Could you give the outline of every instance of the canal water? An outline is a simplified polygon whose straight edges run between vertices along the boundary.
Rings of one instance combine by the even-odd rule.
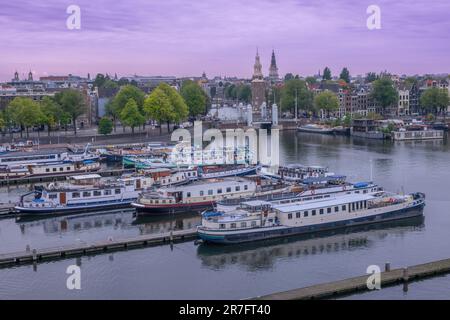
[[[368,266],[377,264],[382,268],[387,261],[393,268],[406,266],[450,257],[448,238],[450,231],[450,148],[446,141],[408,142],[375,141],[292,132],[282,132],[280,139],[280,157],[282,164],[297,163],[328,166],[330,171],[347,176],[349,181],[367,181],[371,178],[386,189],[395,192],[409,192],[418,191],[426,193],[427,201],[424,218],[329,233],[234,246],[196,246],[193,241],[178,244],[139,249],[57,261],[0,269],[0,299],[24,298],[29,299],[97,299],[242,299],[365,274]],[[132,211],[117,211],[107,213],[29,221],[9,219],[0,220],[0,253],[24,250],[28,244],[32,248],[52,247],[79,242],[87,243],[98,240],[123,238],[146,233],[157,233],[194,227],[201,220],[195,213],[161,219],[137,219]],[[350,296],[344,299],[450,299],[450,277],[444,276],[410,284],[406,293],[400,285],[379,291]],[[67,267],[75,264],[81,266],[81,290],[66,289]],[[30,189],[26,186],[1,188],[0,202],[16,201],[19,195]]]

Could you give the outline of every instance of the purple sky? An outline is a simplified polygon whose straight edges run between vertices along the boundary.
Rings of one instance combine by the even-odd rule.
[[[259,47],[264,73],[268,73],[271,50],[275,48],[280,74],[290,72],[305,75],[313,74],[328,65],[335,74],[347,65],[352,75],[385,70],[400,74],[431,73],[450,72],[450,2],[446,0],[397,0],[393,1],[365,0],[324,1],[320,0],[101,0],[0,0],[0,80],[10,80],[16,68],[22,76],[31,69],[37,76],[63,74],[94,75],[99,72],[123,75],[200,75],[204,71],[210,76],[219,75],[251,77],[256,47]],[[66,25],[66,7],[71,4],[80,5],[82,11],[81,30],[67,30]],[[380,5],[382,30],[368,30],[366,26],[366,8],[372,4]]]

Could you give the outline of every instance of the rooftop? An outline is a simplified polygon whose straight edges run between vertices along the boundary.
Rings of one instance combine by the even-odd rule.
[[[279,205],[274,206],[274,209],[282,213],[287,213],[300,211],[320,208],[327,207],[335,206],[349,203],[354,202],[371,200],[377,197],[366,194],[353,194],[351,195],[341,196],[334,198],[323,200],[317,200],[305,201],[297,204],[293,204]]]

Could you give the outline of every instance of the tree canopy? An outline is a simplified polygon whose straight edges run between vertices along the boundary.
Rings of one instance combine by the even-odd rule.
[[[447,90],[434,87],[425,90],[422,94],[420,98],[420,104],[426,112],[431,112],[435,114],[438,112],[445,112],[449,104],[449,95]]]
[[[329,67],[325,67],[325,70],[324,68],[322,79],[325,80],[330,80],[332,79],[331,70],[330,71]]]
[[[145,118],[141,113],[138,108],[136,101],[132,98],[130,98],[123,109],[122,110],[120,114],[120,120],[123,125],[131,127],[132,131],[133,134],[134,132],[135,127],[140,126],[144,124],[146,119]]]
[[[281,91],[281,109],[285,111],[289,110],[291,111],[295,110],[295,102],[297,97],[298,110],[302,109],[305,110],[312,110],[312,100],[312,93],[308,89],[305,81],[297,79],[291,79],[293,80],[286,81],[284,86]]]
[[[195,116],[206,113],[207,101],[207,97],[202,88],[196,83],[190,80],[188,80],[183,82],[181,89],[181,94],[189,110],[189,115]]]
[[[373,82],[373,86],[371,95],[374,100],[382,107],[383,111],[388,107],[393,105],[397,103],[398,99],[398,93],[393,84],[392,80],[387,77],[383,77]]]
[[[340,79],[344,80],[348,85],[350,82],[350,75],[349,70],[345,67],[344,67],[341,72],[340,75]]]
[[[322,110],[327,113],[328,118],[330,113],[331,112],[337,110],[339,107],[339,101],[335,94],[333,92],[329,91],[325,91],[318,93],[314,98],[314,106],[317,111]]]
[[[59,92],[55,95],[55,100],[61,107],[63,111],[69,115],[72,121],[74,129],[74,133],[76,136],[77,130],[76,121],[78,117],[85,113],[87,108],[84,96],[80,91],[72,89],[68,89],[63,91]]]

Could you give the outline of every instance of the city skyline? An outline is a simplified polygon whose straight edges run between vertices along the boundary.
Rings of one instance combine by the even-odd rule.
[[[336,76],[343,67],[348,67],[352,75],[386,70],[396,74],[448,73],[450,69],[448,55],[450,44],[446,39],[450,30],[450,22],[446,19],[450,6],[445,0],[428,3],[422,0],[412,3],[408,1],[376,1],[381,10],[381,30],[368,30],[366,8],[373,3],[348,0],[336,4],[319,1],[258,1],[257,7],[253,1],[232,0],[225,3],[216,0],[205,3],[185,3],[179,0],[149,3],[141,0],[133,0],[126,3],[92,2],[80,0],[75,3],[81,8],[81,30],[69,30],[66,26],[67,16],[66,9],[72,2],[52,0],[42,4],[28,1],[4,3],[0,17],[2,49],[0,63],[0,81],[9,81],[17,69],[22,79],[30,69],[36,77],[73,73],[80,75],[103,73],[125,75],[140,74],[186,76],[200,75],[203,71],[209,76],[233,76],[251,78],[255,49],[259,48],[264,75],[268,76],[272,50],[275,48],[280,77],[289,72],[302,75],[311,75],[328,66]]]

